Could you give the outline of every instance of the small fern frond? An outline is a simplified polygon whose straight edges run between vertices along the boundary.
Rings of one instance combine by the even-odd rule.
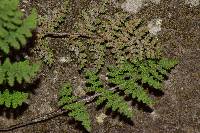
[[[9,90],[7,89],[4,91],[0,91],[0,105],[4,105],[9,108],[11,108],[9,107],[15,108],[22,105],[22,103],[26,101],[28,97],[28,93],[21,92],[17,91],[9,92]]]
[[[64,109],[69,111],[68,115],[72,117],[76,120],[82,122],[83,127],[88,131],[92,130],[91,129],[91,124],[89,116],[89,112],[88,114],[87,109],[85,103],[86,102],[75,102],[75,99],[76,101],[78,97],[72,95],[72,87],[69,83],[65,83],[62,88],[59,94],[59,103],[58,101],[59,106],[60,106]]]
[[[65,83],[62,87],[59,93],[59,103],[58,101],[59,106],[63,106],[63,105],[72,103],[76,98],[77,100],[77,97],[73,96],[72,93],[72,88],[70,84],[69,83]]]
[[[114,67],[113,66],[108,68],[109,70],[108,76],[109,78],[109,82],[119,86],[119,89],[123,90],[126,95],[131,95],[133,99],[134,98],[137,98],[137,100],[142,102],[148,105],[152,105],[154,102],[148,95],[144,88],[144,85],[147,84],[152,87],[160,90],[162,87],[162,83],[164,79],[164,76],[166,76],[168,70],[175,66],[178,62],[175,60],[165,59],[155,60],[149,59],[147,60],[140,61],[136,61],[133,63],[127,62],[127,61],[122,64],[119,65]]]
[[[70,111],[68,115],[72,117],[76,120],[82,122],[83,127],[88,131],[91,131],[91,123],[89,117],[89,112],[88,114],[87,109],[84,102],[75,102],[77,103],[72,103],[68,105],[66,105],[63,107],[65,110],[69,110]]]

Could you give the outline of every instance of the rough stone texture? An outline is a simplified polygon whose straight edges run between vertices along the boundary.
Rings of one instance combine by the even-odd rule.
[[[121,6],[121,8],[125,11],[132,13],[136,13],[140,11],[142,8],[142,7],[147,6],[148,6],[148,3],[153,2],[151,3],[158,4],[160,3],[160,0],[126,0]]]
[[[123,3],[121,7],[123,8],[121,9],[125,9],[123,10],[130,12],[137,13],[143,5],[144,0],[128,0],[124,3]]]
[[[148,24],[149,32],[155,35],[157,35],[157,33],[161,31],[161,27],[162,21],[161,19],[154,19],[150,21],[149,22]]]
[[[88,105],[89,110],[92,121],[92,133],[200,133],[200,52],[200,6],[192,7],[186,5],[184,1],[180,2],[176,0],[162,0],[159,5],[151,4],[147,7],[140,10],[136,15],[149,21],[156,18],[162,19],[162,31],[158,34],[161,41],[165,48],[165,56],[178,58],[180,62],[172,71],[169,75],[169,79],[165,82],[164,91],[164,95],[156,97],[158,103],[153,106],[153,112],[145,111],[146,110],[141,108],[136,113],[132,123],[114,114],[109,114],[102,124],[98,124],[95,119],[96,115],[101,113],[103,111],[95,109],[93,103]],[[57,108],[57,96],[58,90],[61,84],[66,81],[71,81],[75,87],[79,86],[81,82],[81,77],[78,72],[75,64],[61,63],[57,59],[52,68],[44,67],[41,73],[38,77],[40,78],[40,82],[38,82],[32,95],[31,95],[28,108],[23,108],[15,112],[14,115],[8,111],[1,110],[0,123],[0,127],[8,126],[34,117],[43,113],[48,113]],[[8,132],[9,133],[61,133],[65,132],[78,133],[83,131],[68,117],[64,115],[44,122],[31,125]],[[55,52],[56,59],[63,57],[68,57],[69,53],[65,49],[64,43],[55,39],[55,40],[51,42],[50,46]],[[37,0],[33,1],[33,3],[38,9],[41,14],[47,6],[47,3],[54,7],[58,0],[41,1]],[[84,3],[80,4],[80,1],[76,1],[73,5],[79,9],[77,5],[86,6]],[[27,2],[27,7],[31,7],[31,4]]]
[[[190,5],[191,7],[198,6],[200,3],[200,1],[198,0],[185,0],[185,3]]]

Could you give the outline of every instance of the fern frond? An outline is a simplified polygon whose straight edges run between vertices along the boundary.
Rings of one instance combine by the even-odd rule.
[[[30,65],[29,61],[27,60],[20,62],[16,62],[12,64],[9,59],[8,57],[1,66],[0,64],[0,84],[3,84],[5,82],[9,84],[11,86],[13,86],[15,81],[15,80],[19,83],[21,84],[24,79],[26,82],[30,82],[30,78],[36,75],[36,73],[39,69],[40,68],[40,64],[34,64]]]
[[[162,83],[164,79],[164,77],[167,73],[167,70],[171,69],[173,67],[177,64],[176,60],[165,59],[155,60],[149,59],[147,60],[141,61],[137,61],[133,63],[128,62],[124,62],[124,63],[118,66],[108,68],[109,70],[108,76],[109,78],[109,82],[119,86],[119,89],[123,90],[127,95],[131,95],[133,99],[134,98],[137,98],[137,100],[142,102],[148,105],[152,105],[154,102],[148,95],[144,88],[144,84],[147,84],[152,87],[156,89],[161,89],[162,87]]]
[[[64,109],[69,111],[68,115],[72,117],[76,120],[82,122],[82,124],[87,131],[90,131],[91,129],[91,123],[89,117],[89,112],[88,114],[87,109],[85,103],[86,102],[75,102],[75,99],[76,101],[78,97],[72,95],[72,88],[70,84],[69,83],[65,83],[62,88],[59,94],[59,103],[58,101],[59,106],[60,106]]]
[[[88,131],[91,131],[91,123],[89,117],[89,113],[87,112],[87,108],[84,106],[86,106],[84,102],[75,102],[77,103],[72,103],[68,105],[66,105],[63,107],[65,110],[69,110],[70,112],[69,111],[69,116],[73,117],[75,120],[82,122],[83,127]]]
[[[11,108],[9,107],[15,108],[22,105],[22,103],[26,101],[28,97],[28,93],[21,92],[17,91],[9,92],[9,90],[7,89],[4,91],[0,91],[0,105],[4,105],[9,108]]]
[[[27,38],[32,36],[32,35],[31,31],[35,28],[36,28],[37,17],[37,13],[35,9],[33,9],[31,13],[28,17],[23,20],[22,19],[23,14],[18,8],[18,6],[19,0],[11,0],[9,1],[5,0],[1,0],[0,3],[1,6],[0,11],[0,49],[7,54],[9,53],[10,49],[10,47],[12,47],[16,49],[20,49],[20,47],[25,45],[26,44],[26,40]]]
[[[77,97],[73,96],[72,93],[72,88],[70,84],[69,83],[65,83],[62,87],[59,93],[59,103],[58,101],[59,106],[63,106],[63,105],[72,103],[76,98],[77,100]]]
[[[124,91],[126,95],[131,95],[132,98],[136,98],[139,100],[137,101],[142,101],[142,102],[147,104],[150,105],[154,102],[153,101],[151,98],[150,99],[146,91],[143,90],[145,89],[136,82],[140,80],[140,76],[138,72],[136,71],[132,71],[134,70],[134,66],[131,67],[133,68],[128,68],[121,66],[111,70],[110,71],[108,75],[109,77],[109,82],[115,84],[119,86],[119,90],[120,89]],[[124,65],[125,67],[125,64]]]
[[[136,60],[157,59],[161,58],[161,46],[159,41],[157,37],[151,34],[148,27],[145,22],[140,19],[133,19],[129,14],[122,12],[116,12],[111,15],[111,14],[107,12],[101,13],[99,5],[93,5],[94,8],[82,11],[80,22],[76,23],[74,27],[75,31],[81,34],[85,34],[89,36],[96,36],[91,38],[84,38],[79,37],[68,40],[71,42],[69,46],[71,50],[75,52],[78,59],[78,62],[81,68],[86,68],[91,67],[100,70],[105,63],[107,51],[110,51],[115,59],[117,64],[123,63],[124,61],[128,60],[132,62]]]

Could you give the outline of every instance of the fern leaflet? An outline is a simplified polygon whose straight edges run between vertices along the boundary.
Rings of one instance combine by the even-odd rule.
[[[85,102],[74,102],[78,97],[72,95],[72,88],[70,84],[69,83],[65,83],[67,84],[64,84],[60,92],[59,96],[60,98],[58,103],[63,109],[71,111],[67,114],[72,117],[76,120],[82,122],[82,124],[87,131],[90,131],[91,129],[91,123],[89,117],[89,113],[88,115],[87,108],[85,106]]]
[[[0,91],[0,105],[4,105],[9,108],[10,107],[12,106],[12,108],[17,108],[15,107],[21,106],[24,101],[27,100],[28,97],[28,93],[21,92],[17,91],[9,92],[9,90],[7,89],[4,91]]]
[[[12,64],[11,63],[8,57],[1,66],[0,64],[0,84],[3,84],[4,82],[8,82],[9,85],[12,86],[14,85],[15,79],[20,85],[24,79],[26,82],[30,82],[30,77],[35,76],[37,71],[39,70],[39,66],[41,65],[37,64],[29,65],[29,61],[27,60],[19,62],[16,62]]]
[[[97,99],[96,104],[99,105],[106,101],[106,105],[105,106],[106,108],[110,108],[114,111],[118,111],[122,114],[129,118],[131,118],[133,116],[133,112],[132,110],[126,102],[123,97],[118,95],[118,94],[113,91],[108,90],[103,88],[103,85],[99,79],[98,75],[97,77],[97,72],[91,71],[92,70],[87,70],[85,74],[87,81],[86,79],[87,92],[92,92],[101,93],[101,94]]]

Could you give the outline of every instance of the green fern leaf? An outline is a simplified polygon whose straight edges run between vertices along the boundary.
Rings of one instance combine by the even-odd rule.
[[[96,103],[98,105],[102,104],[105,100],[106,102],[105,108],[110,108],[114,111],[117,111],[117,109],[120,113],[125,115],[126,117],[131,118],[133,116],[133,112],[130,108],[128,104],[124,99],[124,98],[120,96],[112,91],[111,91],[104,89],[102,84],[98,77],[97,72],[89,70],[88,69],[85,73],[86,79],[86,83],[87,87],[86,91],[89,92],[94,92],[99,93],[102,95],[98,96]]]
[[[159,61],[159,66],[160,66],[164,69],[168,70],[174,67],[178,62],[177,60],[164,58]]]
[[[75,102],[77,103],[68,104],[70,105],[65,105],[63,108],[70,111],[69,114],[69,116],[73,117],[75,120],[83,122],[82,123],[82,124],[87,131],[91,131],[91,123],[89,118],[89,114],[88,114],[86,106],[85,108],[85,103],[83,102]]]
[[[0,11],[0,38],[1,36],[0,43],[0,50],[7,54],[10,52],[10,47],[12,47],[16,49],[19,49],[20,47],[25,45],[27,41],[26,41],[28,37],[31,37],[32,35],[31,31],[36,28],[37,22],[37,14],[36,9],[33,9],[31,13],[28,17],[23,20],[22,19],[23,14],[18,8],[18,6],[19,0],[13,0],[9,1],[5,0],[1,0],[0,3],[1,6]]]
[[[171,69],[173,67],[177,64],[177,60],[163,59],[157,60],[147,59],[149,60],[137,61],[130,63],[126,61],[124,63],[114,67],[113,66],[108,68],[109,72],[108,76],[109,78],[109,82],[119,86],[119,89],[123,90],[126,95],[131,95],[133,99],[134,98],[137,98],[137,100],[142,102],[148,105],[151,105],[155,102],[148,95],[144,88],[144,84],[149,84],[147,85],[151,86],[156,89],[161,89],[162,87],[162,81],[164,80],[164,76],[167,74],[167,70]]]
[[[89,112],[88,114],[86,106],[84,102],[75,102],[75,99],[76,101],[78,97],[72,95],[72,88],[70,84],[69,83],[65,83],[62,88],[59,94],[59,100],[58,105],[62,107],[64,109],[69,111],[68,115],[72,117],[76,120],[82,122],[83,127],[88,131],[91,131],[91,124],[89,116]]]
[[[5,91],[0,91],[0,105],[4,105],[8,108],[12,107],[13,108],[17,108],[17,107],[22,105],[22,103],[26,101],[28,97],[28,93],[20,92],[16,91],[10,92],[9,91],[7,88]]]
[[[10,60],[7,58],[1,66],[0,64],[0,83],[3,84],[1,83],[6,82],[11,86],[13,86],[15,81],[15,80],[19,83],[21,84],[23,79],[24,80],[27,82],[30,82],[30,78],[35,76],[38,71],[40,67],[40,66],[39,62],[38,64],[32,64],[31,66],[27,60],[20,62],[18,62],[11,64]]]

